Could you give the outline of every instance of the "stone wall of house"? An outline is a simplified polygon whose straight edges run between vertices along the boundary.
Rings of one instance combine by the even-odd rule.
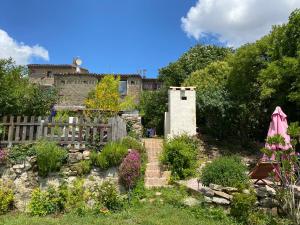
[[[98,81],[98,77],[86,74],[77,74],[75,75],[55,75],[55,87],[57,87],[60,96],[60,100],[59,104],[62,105],[84,105],[84,102],[90,92],[95,88]]]
[[[14,191],[14,197],[15,195],[14,204],[16,209],[20,211],[25,211],[30,201],[32,191],[36,188],[46,189],[49,185],[58,187],[58,186],[63,183],[71,184],[74,180],[78,178],[78,172],[75,165],[82,160],[88,160],[91,151],[72,148],[69,149],[68,162],[61,168],[60,172],[50,174],[45,178],[40,177],[38,174],[36,162],[36,157],[28,157],[22,163],[16,164],[12,164],[8,163],[4,164],[0,164],[0,181],[4,182],[10,185]],[[111,180],[117,184],[118,182],[118,175],[117,168],[111,168],[107,170],[103,171],[98,168],[94,167],[89,174],[80,177],[84,180],[84,187],[92,187],[97,184],[101,184],[105,180]],[[122,188],[119,186],[120,190]]]
[[[127,95],[133,97],[136,103],[138,103],[139,102],[142,89],[142,82],[141,78],[137,77],[128,77],[127,80]]]

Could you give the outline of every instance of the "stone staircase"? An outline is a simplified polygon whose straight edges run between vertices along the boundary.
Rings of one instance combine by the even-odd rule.
[[[170,172],[168,171],[163,171],[161,164],[160,166],[159,158],[162,151],[162,147],[163,141],[162,139],[144,139],[144,142],[148,158],[148,162],[146,167],[145,176],[145,187],[147,188],[160,187],[167,186],[170,176]]]

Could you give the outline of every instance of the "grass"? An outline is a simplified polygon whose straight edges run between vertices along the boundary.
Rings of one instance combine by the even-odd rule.
[[[96,215],[88,212],[85,216],[79,216],[72,214],[63,214],[54,216],[40,217],[32,217],[26,214],[16,213],[11,213],[0,216],[0,224],[7,225],[70,225],[89,225],[97,224],[106,225],[135,225],[139,224],[148,225],[179,225],[183,224],[196,225],[218,225],[235,224],[229,217],[225,215],[223,210],[219,209],[212,209],[203,206],[187,207],[182,205],[181,201],[185,194],[181,191],[173,188],[166,190],[168,189],[157,190],[162,194],[156,195],[156,191],[152,191],[148,192],[144,202],[134,201],[131,206],[119,212],[113,212],[106,214],[100,214]]]

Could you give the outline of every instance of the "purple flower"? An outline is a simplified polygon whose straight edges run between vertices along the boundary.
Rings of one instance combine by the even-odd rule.
[[[6,162],[5,161],[7,157],[7,155],[6,151],[3,150],[5,149],[0,149],[0,163]]]
[[[141,163],[140,154],[136,151],[133,150],[125,157],[119,168],[119,177],[121,184],[122,184],[128,189],[132,188],[136,183],[137,182],[140,175]]]

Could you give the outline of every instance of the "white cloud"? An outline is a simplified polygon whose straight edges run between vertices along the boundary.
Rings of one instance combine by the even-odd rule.
[[[8,35],[8,33],[3,30],[0,29],[0,58],[7,58],[11,57],[15,60],[17,64],[24,65],[30,63],[31,59],[34,57],[41,58],[48,61],[49,59],[49,55],[47,50],[43,47],[38,45],[30,46],[26,45],[22,42],[18,42]]]
[[[195,6],[190,8],[186,16],[181,18],[182,25],[182,29],[186,32],[188,36],[193,37],[198,40],[210,34],[217,35],[219,39],[219,41],[228,43],[228,45],[237,46],[248,42],[252,42],[269,32],[273,24],[280,24],[287,21],[290,13],[295,9],[300,7],[300,0],[198,0]]]

